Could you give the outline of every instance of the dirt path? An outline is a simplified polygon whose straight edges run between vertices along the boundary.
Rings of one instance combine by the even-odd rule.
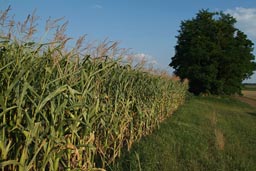
[[[256,100],[251,99],[243,96],[235,96],[234,98],[246,103],[250,105],[251,105],[251,106],[256,108]]]

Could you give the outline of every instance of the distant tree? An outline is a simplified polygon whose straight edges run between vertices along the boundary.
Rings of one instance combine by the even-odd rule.
[[[220,12],[208,12],[208,10],[202,10],[197,13],[196,17],[191,20],[186,20],[181,22],[177,43],[175,47],[175,54],[169,66],[173,67],[175,69],[174,73],[183,79],[188,78],[190,82],[190,91],[196,94],[204,93],[217,94],[228,94],[228,95],[241,92],[242,82],[245,79],[250,77],[256,68],[255,62],[253,61],[255,57],[252,53],[253,49],[253,44],[242,31],[234,27],[236,20],[231,15]]]

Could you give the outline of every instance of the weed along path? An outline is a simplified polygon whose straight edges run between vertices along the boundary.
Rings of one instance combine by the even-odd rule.
[[[123,156],[108,170],[119,171],[154,171],[158,170],[165,171],[191,171],[208,170],[206,171],[226,170],[249,171],[256,170],[256,109],[246,104],[234,99],[226,98],[202,97],[193,97],[175,112],[173,116],[163,122],[158,130],[156,130],[149,136],[142,138],[140,142],[134,145],[130,152],[124,152]]]

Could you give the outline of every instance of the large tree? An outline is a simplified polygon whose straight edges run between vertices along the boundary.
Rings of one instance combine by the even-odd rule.
[[[235,27],[236,20],[231,15],[220,12],[210,12],[207,10],[202,10],[197,13],[196,17],[189,20],[182,21],[177,39],[177,44],[175,47],[175,54],[169,66],[173,67],[175,69],[174,73],[183,79],[187,78],[189,79],[190,91],[196,94],[204,93],[219,94],[229,94],[240,93],[243,80],[250,77],[256,68],[255,62],[253,61],[255,57],[253,54],[253,44],[244,33]]]

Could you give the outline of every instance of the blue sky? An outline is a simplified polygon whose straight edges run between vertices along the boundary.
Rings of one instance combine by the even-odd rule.
[[[131,48],[130,52],[135,53],[138,58],[142,57],[155,62],[156,67],[168,70],[170,73],[173,70],[168,66],[174,53],[174,47],[176,44],[176,40],[175,36],[177,36],[181,20],[191,19],[201,9],[208,9],[211,11],[222,11],[230,13],[237,18],[237,27],[246,33],[251,40],[256,44],[256,1],[252,0],[227,0],[229,1],[218,0],[143,0],[56,0],[0,0],[0,10],[5,10],[10,4],[12,9],[11,14],[15,14],[16,20],[24,20],[28,14],[32,13],[36,8],[36,15],[40,17],[39,24],[44,23],[49,17],[56,18],[65,17],[69,22],[67,32],[68,36],[76,38],[82,35],[87,34],[88,41],[96,40],[101,41],[107,38],[114,41],[119,41],[122,48]],[[256,82],[255,74],[248,82]]]

